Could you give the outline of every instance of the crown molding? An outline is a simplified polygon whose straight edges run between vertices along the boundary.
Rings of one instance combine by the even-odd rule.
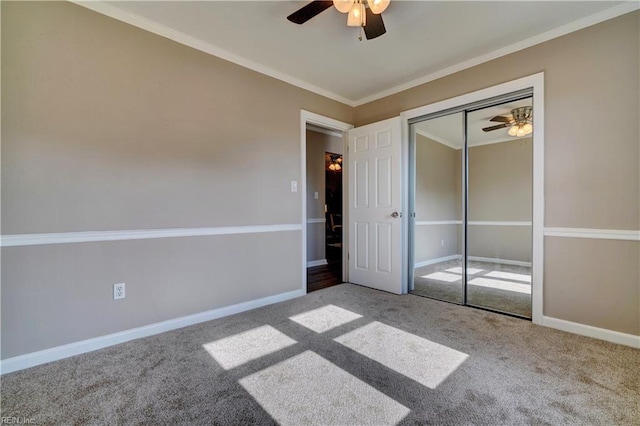
[[[436,142],[444,145],[450,148],[461,151],[462,147],[450,142],[446,140],[421,129],[417,129],[415,132],[420,135]],[[523,138],[508,137],[494,140],[491,140],[473,144],[469,144],[469,148],[501,143],[507,142],[520,141],[531,140],[531,137]]]
[[[629,1],[589,16],[580,19],[502,48],[490,52],[453,65],[427,75],[387,89],[363,98],[357,100],[353,102],[357,107],[374,101],[392,95],[455,73],[536,45],[568,34],[640,9],[640,2],[634,1]]]
[[[352,107],[355,107],[354,101],[342,96],[292,76],[228,51],[220,47],[173,29],[157,22],[117,7],[100,0],[83,1],[77,0],[67,0],[70,2],[88,9],[171,40],[217,57],[300,88],[304,89]]]
[[[435,142],[442,144],[448,147],[456,150],[460,150],[462,146],[459,146],[446,140],[445,139],[432,134],[424,130],[420,129],[415,129],[415,133],[422,136],[434,141]]]
[[[397,85],[357,100],[350,99],[338,94],[228,51],[220,47],[173,29],[154,21],[116,7],[101,0],[82,1],[78,0],[68,0],[70,2],[166,38],[252,70],[352,107],[357,107],[365,104],[412,88],[446,76],[530,47],[634,11],[640,9],[640,2],[634,1],[629,1],[589,16],[580,19],[527,39],[453,65],[405,83]]]

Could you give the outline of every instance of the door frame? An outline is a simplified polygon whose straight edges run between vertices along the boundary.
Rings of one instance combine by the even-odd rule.
[[[301,221],[302,239],[301,280],[302,284],[301,289],[307,294],[307,193],[306,189],[307,181],[306,158],[306,151],[307,139],[306,137],[307,125],[317,126],[342,133],[343,141],[343,164],[348,164],[347,135],[347,131],[354,127],[352,124],[344,122],[301,109],[300,112],[300,137],[301,169],[299,191],[301,195]],[[343,281],[348,282],[348,260],[346,247],[348,243],[348,219],[345,207],[348,206],[348,193],[345,189],[348,182],[348,167],[343,168],[342,177],[343,194],[342,231],[343,235],[342,240],[343,247],[342,254],[342,277]]]
[[[427,105],[402,112],[401,117],[403,136],[403,154],[409,150],[409,120],[453,108],[518,91],[533,88],[533,129],[533,196],[532,231],[532,322],[541,325],[543,321],[543,299],[544,247],[544,100],[544,71],[532,75]],[[408,276],[408,230],[404,239],[403,256],[406,260],[407,272]],[[409,175],[409,167],[403,169],[403,177],[408,187]],[[408,160],[402,164],[408,167]],[[408,192],[404,196],[408,202]],[[408,279],[404,286],[408,288]]]

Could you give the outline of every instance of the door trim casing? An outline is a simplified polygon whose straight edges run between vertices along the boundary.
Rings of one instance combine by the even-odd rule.
[[[306,185],[307,181],[306,172],[306,146],[307,142],[306,137],[307,125],[316,126],[341,132],[343,136],[343,158],[348,162],[347,139],[346,132],[355,126],[351,124],[334,119],[301,109],[300,112],[300,144],[301,166],[299,191],[301,198],[301,219],[300,221],[302,229],[301,238],[302,247],[301,272],[301,289],[306,295],[307,291],[307,202]],[[345,245],[348,244],[348,218],[345,214],[348,198],[347,191],[343,191],[343,248],[342,252],[343,260],[343,280],[348,282],[348,271],[347,250],[344,250]],[[343,188],[347,188],[348,176],[348,168],[344,168],[342,175],[342,182]]]
[[[400,114],[403,134],[402,144],[403,158],[403,204],[408,202],[409,163],[408,159],[409,143],[409,121],[416,118],[487,99],[530,88],[533,90],[533,115],[535,119],[533,123],[533,194],[532,239],[532,321],[536,324],[543,325],[543,282],[544,260],[544,92],[544,71],[532,75],[420,107],[405,111]],[[404,225],[403,230],[403,259],[408,272],[408,225]],[[408,279],[403,285],[403,291],[408,292]],[[408,204],[402,208],[408,212]]]

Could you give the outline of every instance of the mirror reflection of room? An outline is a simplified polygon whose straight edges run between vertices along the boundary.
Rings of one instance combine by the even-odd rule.
[[[415,139],[414,225],[413,232],[414,274],[412,293],[451,302],[484,308],[527,318],[531,318],[532,206],[533,166],[532,101],[531,97],[467,112],[462,111],[412,124],[411,131]],[[465,120],[467,147],[465,152]],[[465,175],[465,153],[467,162]]]
[[[532,212],[533,163],[532,122],[532,97],[490,107],[468,113],[468,210],[467,245],[468,258],[467,275],[467,304],[531,318]]]
[[[464,142],[463,113],[460,112],[412,124],[415,137],[415,224],[414,237],[415,269],[414,274],[413,293],[456,303],[462,303],[463,299],[462,266],[462,218],[462,150]]]

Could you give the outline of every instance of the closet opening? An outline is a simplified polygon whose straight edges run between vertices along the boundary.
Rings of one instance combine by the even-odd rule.
[[[409,223],[409,293],[454,303],[485,309],[528,319],[532,319],[532,232],[533,196],[533,89],[527,89],[505,95],[412,119],[409,123],[409,197],[411,216]]]

